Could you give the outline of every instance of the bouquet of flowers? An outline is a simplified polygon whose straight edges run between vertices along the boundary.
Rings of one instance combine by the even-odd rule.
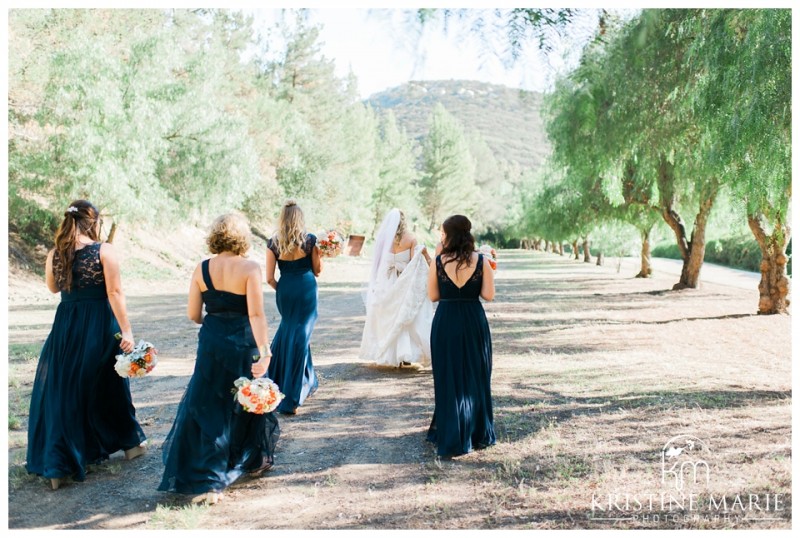
[[[262,414],[271,412],[275,410],[284,397],[279,388],[271,379],[265,378],[249,379],[245,377],[241,377],[234,381],[234,392],[236,401],[241,404],[245,411],[256,414]]]
[[[496,271],[497,269],[497,255],[495,249],[488,244],[484,244],[479,247],[479,252],[484,255],[493,270]]]
[[[318,240],[317,244],[323,256],[332,258],[337,256],[341,253],[342,247],[342,238],[334,229],[329,231],[320,233],[318,236]]]
[[[116,356],[115,371],[122,377],[132,378],[135,377],[142,377],[148,374],[154,369],[157,364],[157,357],[158,351],[152,344],[141,339],[130,353],[123,353]],[[121,335],[118,334],[116,338],[121,339]]]

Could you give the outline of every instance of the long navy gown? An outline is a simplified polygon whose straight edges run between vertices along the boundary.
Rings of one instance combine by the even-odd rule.
[[[434,317],[431,330],[431,349],[435,399],[434,413],[426,440],[437,444],[437,453],[443,457],[453,457],[495,444],[491,390],[492,351],[491,336],[486,316],[479,298],[483,274],[483,256],[479,255],[477,265],[472,277],[459,289],[445,273],[440,256],[436,257],[437,276],[440,298]]]
[[[279,253],[277,242],[272,239],[268,241],[267,245],[276,257],[280,275],[276,292],[276,301],[281,320],[271,345],[272,358],[266,375],[275,382],[285,396],[278,408],[279,413],[293,413],[318,387],[318,380],[313,367],[310,345],[310,340],[317,317],[318,288],[316,279],[312,270],[312,251],[316,244],[316,237],[312,234],[308,234],[303,250],[307,256],[291,261],[278,259]]]
[[[214,289],[208,269],[208,259],[201,265],[204,282],[207,288],[201,295],[207,311],[200,330],[195,368],[185,393],[179,405],[174,423],[163,446],[164,475],[157,490],[191,494],[196,494],[223,490],[246,472],[255,471],[267,462],[271,463],[279,434],[278,422],[273,413],[255,414],[244,411],[233,395],[234,381],[240,377],[251,377],[252,362],[259,354],[249,321],[246,296]]]
[[[134,448],[146,439],[136,419],[128,379],[121,378],[114,369],[115,356],[121,352],[115,334],[121,330],[109,304],[100,257],[101,243],[94,243],[77,250],[73,264],[73,284],[70,292],[62,291],[52,329],[43,347],[36,372],[30,404],[26,468],[28,472],[50,478],[72,477],[78,481],[84,481],[87,464],[98,463],[116,451]]]

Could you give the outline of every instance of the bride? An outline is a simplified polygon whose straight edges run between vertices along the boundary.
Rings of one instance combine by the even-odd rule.
[[[359,355],[361,360],[397,367],[406,366],[415,361],[425,366],[430,365],[430,333],[434,307],[427,297],[427,283],[428,269],[431,259],[424,245],[418,245],[414,235],[407,231],[404,213],[396,208],[389,211],[376,236],[374,257],[370,279],[365,294],[366,318]]]

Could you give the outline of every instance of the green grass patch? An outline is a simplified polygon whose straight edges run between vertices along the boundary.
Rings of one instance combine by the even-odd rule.
[[[37,360],[43,344],[43,342],[34,342],[32,343],[9,343],[8,348],[9,358],[10,362],[33,361]]]
[[[166,506],[158,504],[153,515],[147,522],[146,527],[149,529],[196,529],[201,527],[205,516],[208,510],[208,506],[203,504],[191,504],[183,506]]]

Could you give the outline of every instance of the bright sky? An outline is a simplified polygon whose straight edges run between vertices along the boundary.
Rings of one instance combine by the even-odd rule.
[[[505,67],[495,51],[502,52],[507,43],[506,35],[498,34],[490,46],[481,42],[474,34],[461,30],[457,21],[453,21],[449,32],[445,33],[439,24],[432,24],[422,29],[417,25],[406,23],[414,11],[398,9],[337,9],[311,9],[309,16],[309,24],[321,26],[320,38],[323,55],[335,61],[337,76],[344,77],[352,70],[358,80],[359,92],[362,98],[383,90],[403,84],[410,80],[431,80],[454,79],[474,80],[538,91],[542,91],[549,87],[555,74],[574,63],[581,48],[580,44],[581,36],[588,36],[595,27],[597,10],[587,10],[576,23],[578,31],[565,41],[556,43],[557,49],[546,56],[538,50],[535,43],[526,46],[520,59],[512,67]],[[266,29],[280,17],[279,12],[274,10],[252,10],[257,25]]]

